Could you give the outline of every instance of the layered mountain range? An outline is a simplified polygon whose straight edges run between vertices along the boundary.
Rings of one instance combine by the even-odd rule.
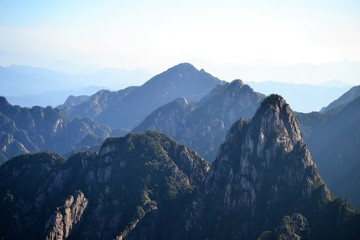
[[[131,129],[139,124],[149,114],[157,108],[179,97],[184,97],[191,101],[197,101],[210,92],[216,85],[220,85],[225,83],[202,70],[198,70],[190,64],[186,63],[182,63],[173,67],[162,73],[154,77],[139,87],[131,87],[121,90],[115,92],[102,90],[93,95],[87,100],[80,104],[73,106],[60,106],[59,108],[65,115],[71,119],[78,117],[89,117],[108,125],[114,129],[119,128]]]
[[[107,126],[99,124],[95,121],[90,119],[80,119],[78,118],[68,121],[59,110],[49,107],[44,108],[42,107],[24,108],[17,106],[11,106],[4,97],[0,97],[0,164],[10,158],[20,154],[41,151],[54,151],[62,154],[67,153],[76,149],[87,148],[100,144],[105,138],[109,137],[111,131]]]
[[[191,65],[184,63],[175,66],[151,79],[141,87],[131,87],[115,92],[103,90],[91,96],[70,96],[66,102],[58,108],[62,113],[52,108],[33,107],[28,109],[10,105],[6,100],[2,98],[1,117],[1,162],[19,154],[44,150],[57,152],[61,155],[73,150],[90,149],[97,151],[101,142],[110,135],[110,129],[96,121],[107,122],[117,129],[111,129],[111,136],[123,136],[134,126],[139,125],[133,130],[140,131],[151,129],[163,132],[181,143],[189,146],[200,153],[207,161],[212,162],[231,125],[240,118],[250,120],[265,95],[256,92],[239,80],[227,83],[221,81],[202,70],[198,70]],[[360,95],[359,87],[354,87],[319,113],[298,114],[302,131],[321,173],[336,195],[347,198],[358,207],[360,203],[360,196],[357,190],[360,185],[356,173],[359,169],[358,152],[360,148],[358,125],[358,108],[359,104],[356,99]],[[79,118],[75,116],[86,117],[93,119]],[[9,111],[5,109],[14,109]]]
[[[286,102],[279,95],[271,95],[264,100],[250,122],[241,119],[231,127],[211,168],[205,160],[188,147],[179,144],[163,134],[151,131],[139,134],[131,133],[124,137],[106,139],[98,153],[78,153],[66,159],[52,153],[41,153],[13,158],[0,167],[0,198],[2,199],[0,221],[2,239],[36,239],[40,238],[55,239],[241,239],[359,239],[360,213],[343,200],[335,199],[318,172],[309,150],[302,137],[298,120]]]
[[[227,132],[234,122],[241,117],[245,119],[250,119],[254,114],[261,102],[265,97],[264,95],[256,92],[240,80],[235,80],[232,82],[217,86],[207,95],[198,102],[192,103],[188,100],[184,98],[177,99],[159,108],[152,113],[138,126],[133,131],[157,130],[166,134],[172,137],[178,141],[191,147],[200,153],[206,159],[211,162],[215,159],[217,151],[224,140]]]
[[[360,212],[338,196],[345,197],[358,206],[360,202],[359,180],[360,133],[358,129],[360,122],[360,91],[356,86],[321,111],[307,114],[295,113],[280,95],[263,96],[238,80],[226,83],[189,64],[180,64],[156,76],[140,87],[131,87],[115,92],[103,90],[91,96],[70,96],[67,101],[56,109],[49,107],[23,108],[9,104],[5,98],[0,97],[0,157],[2,161],[19,154],[24,154],[11,159],[0,166],[0,239],[262,239],[360,239]],[[122,136],[134,127],[134,132],[123,137],[107,138],[111,135]]]

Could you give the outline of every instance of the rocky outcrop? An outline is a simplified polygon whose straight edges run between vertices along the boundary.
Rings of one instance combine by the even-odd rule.
[[[187,226],[190,232],[200,228],[199,234],[194,237],[217,239],[255,239],[263,230],[275,228],[275,223],[279,223],[284,216],[300,211],[307,213],[312,212],[308,208],[316,202],[319,206],[325,206],[333,198],[319,174],[310,153],[301,136],[299,124],[294,114],[286,102],[279,95],[272,95],[263,101],[258,111],[249,123],[243,120],[239,121],[232,126],[207,178],[203,189],[199,192],[198,197],[193,204],[193,211]],[[221,229],[230,229],[222,232]]]
[[[252,90],[249,86],[244,84],[241,80],[234,80],[233,82],[218,86],[197,103],[190,103],[184,98],[178,99],[156,110],[145,119],[134,131],[156,130],[167,134],[180,142],[189,146],[197,151],[210,162],[214,160],[217,152],[221,144],[225,139],[226,134],[234,122],[241,118],[250,119],[254,114],[261,102],[265,96]]]
[[[82,192],[79,192],[74,195],[70,196],[65,202],[63,206],[57,209],[56,213],[49,218],[45,231],[46,235],[45,239],[50,240],[54,240],[67,239],[72,231],[76,224],[80,221],[85,209],[88,205],[88,201]]]
[[[310,239],[310,231],[307,220],[304,216],[299,213],[295,213],[291,216],[286,216],[282,219],[281,224],[272,231],[266,231],[262,233],[258,240],[273,240],[277,239],[282,240],[291,240]]]

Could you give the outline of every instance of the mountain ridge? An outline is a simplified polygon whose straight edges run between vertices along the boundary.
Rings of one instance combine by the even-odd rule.
[[[12,106],[4,97],[0,97],[0,164],[10,158],[23,153],[33,153],[46,150],[51,151],[55,151],[64,154],[76,149],[81,140],[88,135],[96,136],[100,142],[110,135],[110,130],[107,126],[99,124],[93,120],[89,119],[76,119],[69,121],[65,118],[59,110],[49,107],[44,108],[37,106],[30,108],[23,108],[19,106]],[[82,146],[86,148],[91,146]]]
[[[153,112],[139,125],[133,130],[136,132],[144,131],[149,129],[163,132],[184,144],[188,145],[196,150],[210,162],[212,162],[221,143],[224,139],[227,131],[233,123],[241,117],[249,119],[252,117],[261,101],[265,96],[255,91],[245,84],[240,80],[235,80],[230,83],[226,83],[215,87],[212,91],[197,102],[189,102],[184,98],[175,100],[157,109]]]
[[[358,157],[360,153],[360,132],[357,130],[360,123],[360,96],[346,104],[325,112],[316,112],[308,114],[296,113],[301,123],[302,132],[304,133],[304,137],[308,144],[316,160],[322,175],[336,195],[347,198],[354,206],[359,206],[360,202],[360,194],[356,190],[359,186],[360,179],[353,173],[359,170],[360,164]]]
[[[185,97],[192,101],[199,99],[210,91],[214,87],[219,84],[225,84],[223,82],[204,71],[197,70],[195,67],[188,63],[181,63],[155,76],[139,87],[131,87],[115,92],[108,92],[100,102],[94,99],[98,99],[103,92],[99,92],[91,96],[90,100],[76,106],[63,110],[64,114],[71,119],[75,117],[85,117],[92,116],[95,120],[108,125],[113,128],[125,128],[130,129],[134,127],[144,119],[149,114],[158,107],[167,103],[179,97]],[[82,112],[83,109],[88,109],[87,113]]]

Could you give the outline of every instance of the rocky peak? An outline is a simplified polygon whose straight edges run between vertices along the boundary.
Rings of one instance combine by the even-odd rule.
[[[265,99],[256,113],[252,121],[252,126],[250,131],[255,138],[257,145],[257,153],[260,153],[266,145],[268,146],[273,144],[277,148],[281,146],[285,152],[290,152],[298,142],[304,143],[303,142],[299,123],[294,113],[286,102],[281,96],[273,94]]]
[[[229,86],[232,88],[241,88],[245,86],[245,84],[241,81],[243,80],[237,79],[236,79],[232,81]]]
[[[208,163],[194,151],[187,147],[180,145],[165,135],[155,131],[147,131],[141,134],[137,133],[131,133],[121,138],[107,138],[99,151],[100,160],[98,161],[108,164],[112,161],[117,161],[116,156],[125,152],[129,155],[133,157],[126,160],[125,159],[118,163],[122,167],[133,163],[133,158],[138,158],[143,158],[144,153],[148,156],[140,161],[147,161],[147,158],[158,159],[173,159],[174,167],[177,171],[185,173],[191,184],[203,182],[210,168]],[[143,152],[139,157],[139,150]]]
[[[216,224],[210,226],[206,221],[202,227],[208,234],[216,234],[216,228],[228,224],[239,230],[231,230],[230,234],[216,237],[226,239],[236,239],[240,238],[253,239],[257,236],[257,229],[273,227],[273,222],[280,221],[284,215],[291,214],[300,209],[307,211],[305,206],[314,201],[324,204],[333,198],[319,174],[308,149],[302,139],[298,122],[294,114],[283,98],[277,95],[271,95],[264,100],[250,123],[241,119],[232,126],[228,133],[225,141],[221,147],[211,170],[200,198],[194,204],[202,213],[195,213],[199,216],[203,214],[202,219],[211,218],[206,211],[210,206],[217,206],[220,217],[208,221]],[[236,221],[232,216],[236,215]]]

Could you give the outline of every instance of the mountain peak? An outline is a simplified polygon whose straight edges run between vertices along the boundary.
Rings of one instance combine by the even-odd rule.
[[[265,99],[256,113],[253,119],[253,131],[257,132],[261,135],[259,138],[265,141],[270,139],[278,144],[282,144],[288,150],[292,150],[296,143],[300,141],[303,142],[302,137],[300,130],[300,125],[294,113],[290,107],[286,102],[282,96],[276,94],[272,94]]]
[[[277,106],[281,107],[282,106],[287,105],[285,99],[280,95],[276,94],[272,94],[265,98],[261,105],[261,107],[265,107],[269,105],[273,106]]]
[[[10,104],[5,97],[1,96],[0,97],[0,107],[7,106],[11,105]]]
[[[181,63],[174,66],[169,69],[170,70],[175,70],[173,69],[186,71],[191,70],[197,70],[192,64],[188,63],[184,62],[186,63]]]
[[[230,84],[230,86],[237,86],[241,87],[245,86],[245,85],[242,80],[238,79],[233,80]]]
[[[205,236],[214,236],[220,239],[256,239],[259,229],[271,229],[273,223],[281,220],[282,216],[299,210],[312,211],[306,207],[314,202],[325,204],[333,198],[319,174],[308,149],[302,139],[298,122],[294,114],[284,99],[278,95],[271,95],[264,100],[251,122],[240,120],[231,127],[214,163],[205,184],[204,191],[198,194],[202,195],[194,205],[199,205],[196,214],[207,220],[200,225]],[[224,224],[228,226],[237,226],[233,229],[243,229],[239,233],[235,230],[225,236],[217,236],[216,229]],[[220,216],[213,220],[207,210],[212,208],[216,206],[212,212],[220,212]],[[189,226],[199,227],[196,217],[188,222]]]

